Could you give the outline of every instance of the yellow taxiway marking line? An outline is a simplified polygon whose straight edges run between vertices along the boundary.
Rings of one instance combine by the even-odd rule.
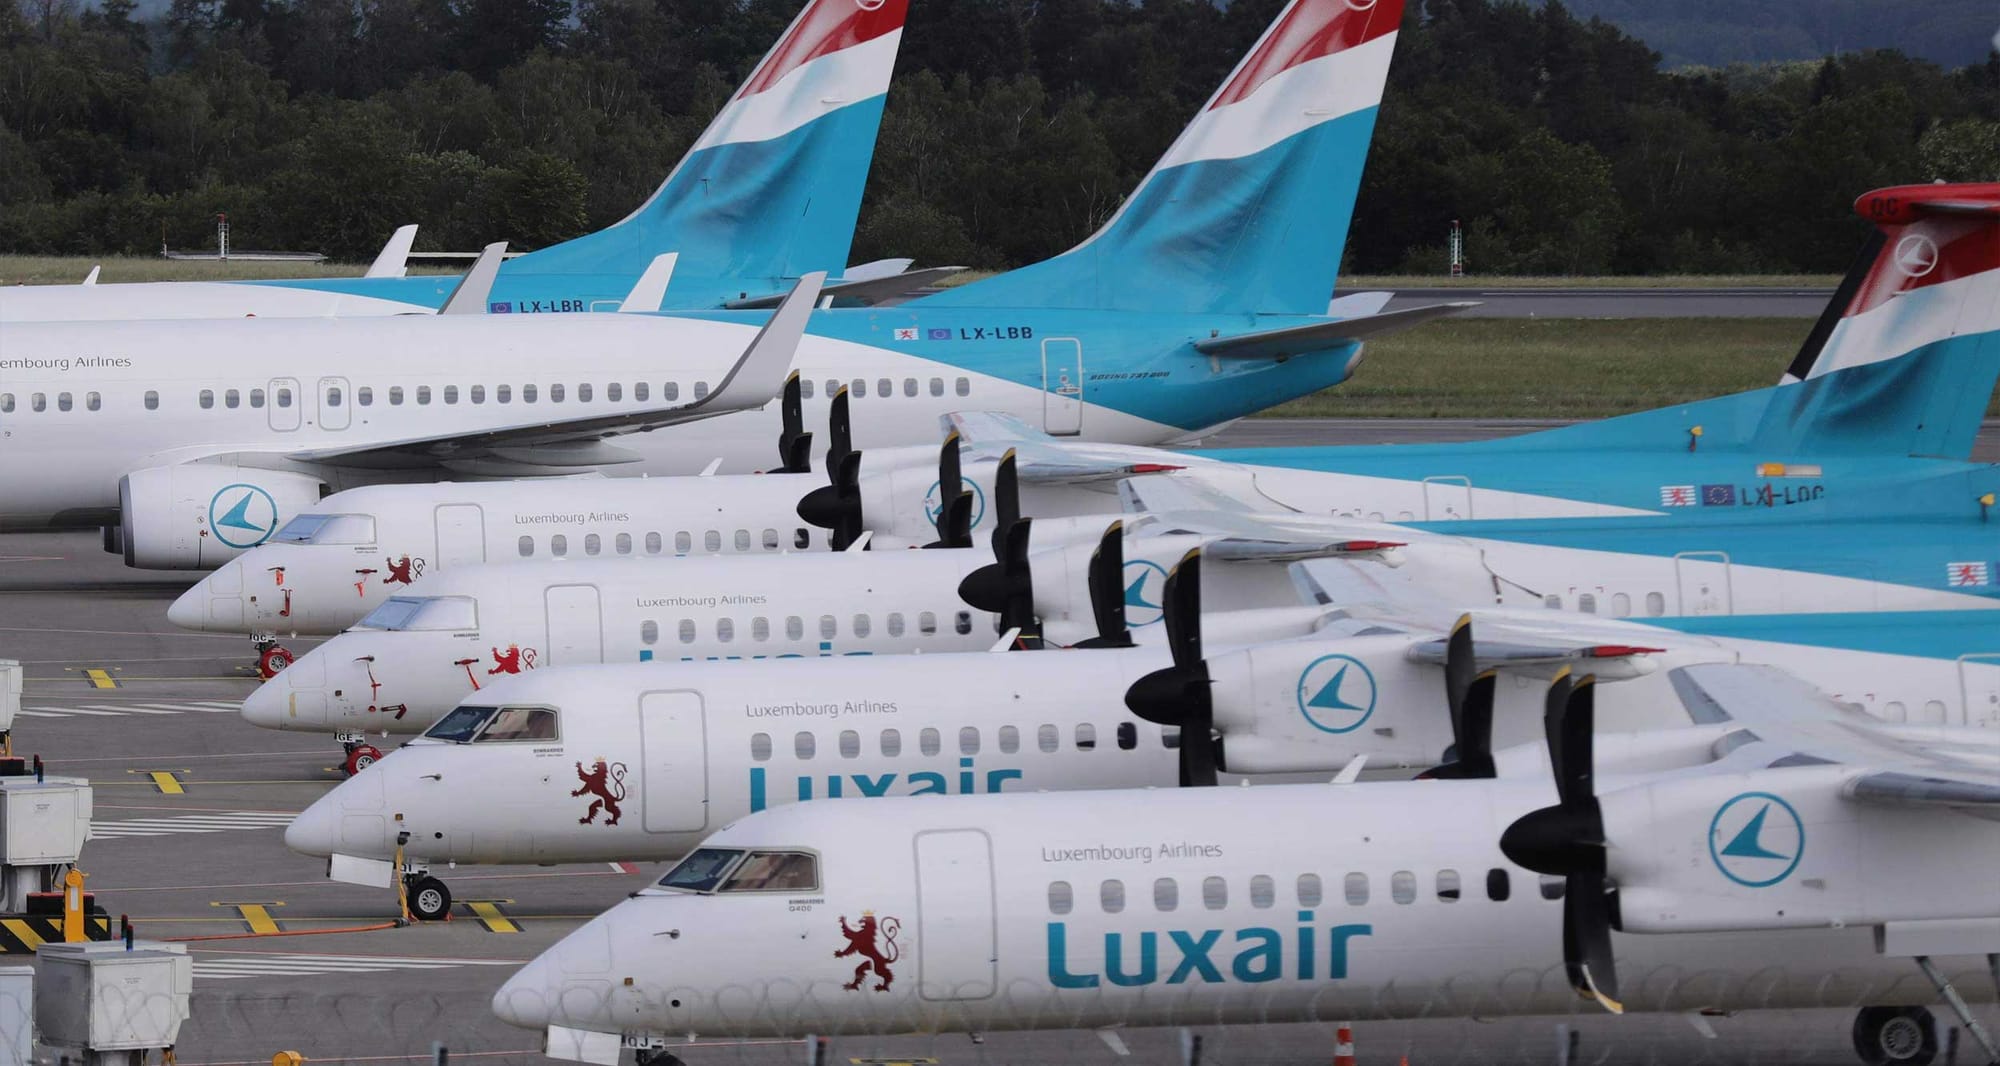
[[[498,908],[498,904],[515,902],[511,899],[495,899],[491,900],[461,900],[490,933],[518,933],[522,931],[518,925],[506,917]]]
[[[100,668],[90,668],[85,671],[86,676],[94,687],[100,689],[114,689],[119,687],[119,682],[111,677],[107,670]]]
[[[186,790],[176,774],[189,772],[185,770],[172,771],[168,770],[127,770],[132,774],[146,774],[161,794],[170,795],[184,795]]]
[[[243,903],[211,902],[212,907],[232,907],[237,910],[242,921],[246,923],[251,933],[260,934],[274,934],[280,932],[279,925],[271,918],[268,908],[285,906],[282,900],[256,903]]]

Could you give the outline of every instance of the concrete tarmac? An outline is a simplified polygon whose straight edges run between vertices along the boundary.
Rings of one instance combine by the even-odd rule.
[[[128,570],[87,534],[0,537],[0,656],[24,661],[27,677],[15,749],[45,757],[52,773],[88,776],[96,787],[96,836],[81,856],[89,888],[112,915],[130,914],[144,938],[186,938],[195,961],[195,993],[177,1052],[181,1066],[254,1066],[287,1049],[317,1061],[399,1062],[429,1059],[434,1042],[481,1063],[539,1063],[538,1036],[498,1022],[487,1009],[491,994],[514,968],[659,872],[606,866],[438,870],[458,898],[452,921],[399,928],[391,892],[325,882],[320,864],[283,848],[281,825],[338,781],[339,748],[329,737],[260,731],[240,720],[233,707],[256,686],[249,644],[243,638],[178,631],[164,618],[167,605],[196,575]],[[1703,1020],[1713,1038],[1678,1016],[1608,1017],[1582,1011],[1568,1018],[1356,1022],[1362,1063],[1555,1063],[1560,1025],[1581,1033],[1581,1063],[1849,1063],[1847,1010],[1787,1011]],[[1180,1034],[1170,1029],[1125,1031],[1132,1058],[1123,1061],[1095,1033],[1073,1032],[840,1039],[830,1062],[895,1061],[979,1064],[1180,1062]],[[1414,434],[1431,440],[1485,436],[1531,428],[1520,423],[1427,424],[1295,420],[1245,423],[1220,436],[1217,444],[1358,443]],[[1334,1033],[1330,1024],[1200,1028],[1206,1063],[1321,1064],[1331,1059]],[[797,1044],[714,1044],[681,1052],[688,1064],[805,1062]],[[1982,443],[1990,455],[2000,435],[1989,430]]]

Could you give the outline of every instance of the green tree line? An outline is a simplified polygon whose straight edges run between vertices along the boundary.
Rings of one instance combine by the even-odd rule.
[[[0,251],[100,255],[212,246],[214,215],[229,214],[233,246],[314,250],[348,260],[369,257],[396,224],[421,223],[419,248],[471,249],[494,239],[536,248],[618,220],[646,197],[797,10],[799,0],[176,0],[161,20],[138,21],[132,0],[17,0],[0,6]],[[1824,272],[1844,268],[1862,232],[1849,204],[1869,187],[1922,180],[2000,180],[2000,56],[1953,71],[1885,49],[1812,62],[1667,70],[1647,44],[1551,0],[1410,0],[1347,251],[1349,270],[1441,272],[1449,223],[1462,219],[1474,273]],[[856,240],[855,260],[896,255],[994,268],[1059,253],[1105,220],[1280,8],[1282,0],[914,0]]]

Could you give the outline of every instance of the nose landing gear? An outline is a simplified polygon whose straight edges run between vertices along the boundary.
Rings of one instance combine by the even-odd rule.
[[[337,736],[345,753],[343,769],[348,776],[352,777],[381,759],[384,753],[380,749],[366,742],[366,733],[344,733]]]
[[[253,646],[258,653],[257,669],[260,680],[269,680],[291,665],[294,659],[293,653],[279,644],[274,635],[262,635],[253,638]]]
[[[1869,1066],[1925,1066],[1933,1061],[1938,1050],[1937,1028],[1934,1015],[1925,1007],[1867,1007],[1858,1011],[1852,1029],[1852,1042],[1858,1057]]]
[[[410,913],[421,921],[440,921],[448,918],[452,904],[452,898],[449,888],[440,880],[426,873],[412,873],[405,875],[406,897]]]

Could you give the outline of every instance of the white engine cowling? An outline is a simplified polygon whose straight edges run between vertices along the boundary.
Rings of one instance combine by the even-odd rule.
[[[120,533],[127,566],[163,569],[211,569],[265,541],[293,516],[317,503],[327,492],[319,479],[303,474],[204,463],[146,468],[126,475],[120,481]]]

